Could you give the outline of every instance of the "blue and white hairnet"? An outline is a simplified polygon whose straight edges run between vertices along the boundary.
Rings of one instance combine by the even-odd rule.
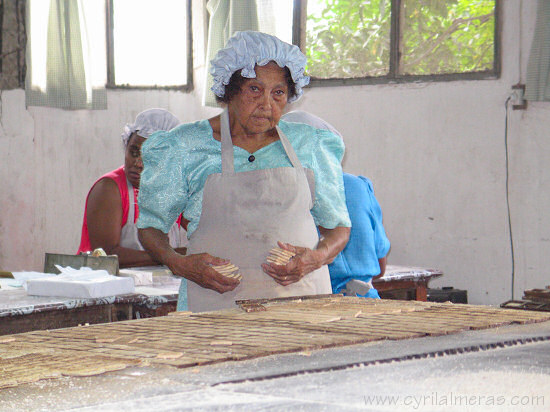
[[[125,125],[122,135],[122,139],[125,146],[127,145],[131,135],[135,132],[140,136],[144,138],[148,138],[153,133],[157,131],[168,131],[180,124],[179,119],[175,117],[172,113],[164,109],[156,108],[143,111],[137,115],[134,123]]]
[[[217,96],[221,97],[225,96],[225,88],[234,72],[242,69],[241,75],[246,78],[255,78],[256,74],[254,70],[255,65],[263,66],[272,61],[276,62],[280,67],[288,67],[292,78],[296,86],[296,96],[288,98],[288,103],[297,100],[303,93],[302,88],[309,83],[310,78],[304,74],[307,59],[297,46],[286,43],[274,36],[259,32],[251,31],[237,32],[229,39],[224,48],[219,50],[211,62],[210,72],[213,77],[213,85],[211,89]]]

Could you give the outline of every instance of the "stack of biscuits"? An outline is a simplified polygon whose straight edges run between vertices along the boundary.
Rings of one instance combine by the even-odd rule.
[[[212,265],[212,268],[222,275],[226,277],[236,279],[240,281],[242,278],[242,276],[239,271],[239,268],[231,263],[226,263],[228,264],[220,265]]]
[[[278,247],[276,247],[272,249],[271,248],[270,253],[266,259],[268,263],[273,263],[277,265],[286,265],[295,255],[295,253]]]

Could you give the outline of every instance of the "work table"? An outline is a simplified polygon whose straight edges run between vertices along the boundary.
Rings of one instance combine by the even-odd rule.
[[[131,319],[165,315],[176,310],[178,292],[180,280],[176,278],[173,283],[167,285],[149,286],[136,286],[135,293],[98,298],[77,298],[34,296],[29,296],[24,289],[0,290],[0,335],[25,332],[34,330],[55,329],[88,324],[105,323]]]
[[[34,330],[53,329],[89,324],[105,323],[133,319],[165,315],[176,310],[181,279],[172,276],[161,283],[148,286],[136,286],[135,293],[101,298],[74,298],[29,296],[24,289],[0,289],[0,335],[25,332]],[[442,272],[434,269],[389,265],[384,276],[373,281],[373,285],[381,292],[407,290],[413,294],[413,299],[425,301],[428,284],[432,279],[442,276]]]
[[[498,410],[517,410],[520,400],[523,410],[545,410],[544,396],[550,394],[550,314],[481,306],[382,300],[329,296],[317,298],[255,302],[258,310],[248,312],[240,308],[193,314],[180,312],[170,316],[11,335],[0,340],[0,410],[113,410],[252,410],[256,411],[291,410],[385,410],[383,397],[393,396],[397,403],[390,410],[412,409],[412,401],[420,399],[425,404],[417,410],[443,410],[486,409],[488,396],[500,397]],[[464,395],[468,402],[484,402],[462,404]]]

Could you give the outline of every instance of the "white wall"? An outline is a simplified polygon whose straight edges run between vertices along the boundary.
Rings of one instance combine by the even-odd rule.
[[[503,26],[502,76],[498,80],[337,87],[308,89],[302,99],[289,108],[308,110],[328,120],[344,134],[347,150],[343,168],[348,172],[367,175],[373,180],[377,196],[383,208],[386,228],[392,244],[389,263],[439,268],[446,273],[442,279],[432,282],[435,287],[448,285],[467,290],[470,303],[498,304],[511,298],[512,270],[506,199],[505,136],[505,103],[513,84],[525,81],[525,71],[536,13],[536,2],[528,0],[504,1]],[[107,111],[68,111],[35,107],[25,108],[23,90],[2,91],[0,121],[0,270],[41,270],[45,252],[74,253],[78,247],[84,202],[89,187],[98,176],[122,164],[123,155],[119,136],[124,123],[132,120],[139,111],[151,107],[165,107],[185,122],[216,114],[219,110],[200,107],[204,74],[204,17],[201,0],[194,3],[195,90],[191,93],[156,91],[110,91]],[[550,284],[546,271],[550,264],[550,214],[544,212],[550,208],[549,179],[550,146],[546,141],[550,127],[550,103],[530,103],[527,111],[510,111],[508,138],[510,205],[515,257],[515,298],[520,298],[524,290]]]

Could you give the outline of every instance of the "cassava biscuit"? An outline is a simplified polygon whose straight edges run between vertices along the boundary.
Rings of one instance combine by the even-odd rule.
[[[230,278],[240,280],[242,279],[242,275],[239,272],[239,268],[231,263],[227,263],[229,264],[219,265],[213,265],[212,268],[224,276]]]
[[[271,248],[270,253],[266,259],[268,263],[273,263],[279,265],[286,265],[295,255],[295,253],[281,248],[276,247],[272,249]]]

